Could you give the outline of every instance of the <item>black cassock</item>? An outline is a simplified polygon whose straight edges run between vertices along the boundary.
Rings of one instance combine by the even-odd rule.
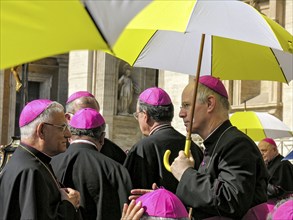
[[[45,165],[50,169],[49,163],[51,158],[31,147],[23,145],[21,145],[34,154],[38,158],[36,158],[23,148],[19,146],[15,151],[12,157],[6,165],[0,175],[0,219],[6,220],[23,219],[50,220],[48,219],[67,219],[72,220],[78,217],[74,207],[69,201],[61,201],[61,195],[59,191],[57,183],[47,169]]]
[[[239,219],[252,207],[267,201],[267,196],[266,191],[268,179],[268,173],[259,150],[253,141],[247,136],[236,128],[232,126],[228,119],[208,137],[204,142],[205,147],[204,158],[199,170],[189,168],[184,172],[178,185],[176,194],[185,204],[193,208],[193,216],[197,219],[201,219],[216,216],[220,216],[229,217],[235,219]]]
[[[106,138],[104,138],[104,143],[100,151],[101,153],[114,160],[122,164],[124,163],[126,157],[126,153],[116,144],[110,140]]]
[[[164,125],[157,129],[149,136],[144,138],[134,145],[129,152],[125,161],[124,165],[128,170],[131,177],[134,188],[150,189],[155,182],[158,186],[162,186],[166,189],[174,193],[175,193],[178,184],[178,180],[169,172],[165,168],[163,162],[163,157],[167,149],[171,150],[170,161],[170,165],[177,156],[178,156],[178,152],[184,149],[186,137],[177,131],[170,125]],[[190,149],[195,161],[195,168],[198,168],[203,158],[203,154],[200,148],[193,142],[192,143]]]
[[[65,152],[54,157],[53,158],[51,163],[57,177],[65,186],[73,188],[80,192],[81,198],[80,209],[84,219],[89,220],[93,219],[102,220],[120,220],[122,211],[123,204],[128,201],[128,197],[132,188],[131,180],[127,170],[122,165],[100,153],[96,148],[96,147],[88,143],[83,143],[73,142]]]
[[[281,198],[290,194],[293,194],[293,165],[288,161],[287,160],[281,161],[284,157],[281,155],[279,155],[269,162],[267,166],[270,177],[267,191],[268,193],[269,198]]]

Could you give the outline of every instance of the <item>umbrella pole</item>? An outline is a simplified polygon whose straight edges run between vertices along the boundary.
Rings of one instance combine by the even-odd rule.
[[[189,151],[190,153],[191,139],[191,135],[193,120],[194,113],[196,101],[198,84],[200,73],[202,60],[203,50],[204,48],[205,34],[202,34],[200,48],[198,62],[197,71],[195,76],[194,85],[194,89],[191,106],[190,122],[188,127],[188,131],[186,137],[185,145],[184,150],[186,156],[188,157],[190,156]],[[170,172],[171,172],[171,170],[169,162],[169,157],[171,153],[171,151],[169,150],[167,150],[164,155],[163,160],[164,165],[166,169]]]
[[[197,92],[199,79],[201,67],[202,62],[203,50],[204,48],[205,34],[202,34],[200,48],[198,62],[197,69],[194,81],[194,90],[192,99],[191,108],[190,122],[188,127],[188,131],[186,137],[186,141],[184,151],[186,156],[189,157],[190,148],[191,144],[191,138],[192,128],[194,113],[196,102]]]
[[[184,151],[186,156],[189,157],[190,155],[191,138],[193,119],[194,121],[194,112],[196,103],[196,99],[197,95],[198,85],[200,73],[202,60],[203,50],[204,48],[205,34],[202,34],[200,48],[198,62],[197,71],[195,76],[194,85],[194,90],[192,100],[191,109],[190,122],[188,126],[188,133],[187,131],[185,146]],[[191,206],[189,209],[189,216],[190,220],[192,217],[192,213],[193,209]]]

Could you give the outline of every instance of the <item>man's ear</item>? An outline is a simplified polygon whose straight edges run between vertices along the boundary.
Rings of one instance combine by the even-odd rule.
[[[36,130],[37,136],[41,138],[42,139],[44,139],[45,135],[44,130],[44,123],[41,123],[37,126]]]
[[[69,123],[73,115],[74,114],[66,112],[65,115],[65,117],[68,123]]]
[[[99,143],[101,144],[102,147],[104,145],[104,141],[105,135],[107,133],[103,132],[100,137],[99,139]]]
[[[149,123],[151,119],[151,118],[148,113],[147,111],[143,111],[144,115],[143,113],[144,117],[143,115],[143,120],[144,120],[147,122],[145,123]]]
[[[212,111],[215,107],[216,100],[215,96],[212,95],[208,96],[207,100],[208,110],[208,111]]]

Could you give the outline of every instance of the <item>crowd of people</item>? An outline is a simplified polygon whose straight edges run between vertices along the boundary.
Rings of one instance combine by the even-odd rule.
[[[193,219],[244,219],[278,219],[279,208],[287,208],[286,215],[292,218],[293,166],[279,154],[275,141],[268,137],[257,144],[246,135],[233,126],[229,120],[230,105],[227,92],[221,80],[211,76],[201,76],[198,83],[196,102],[193,115],[191,109],[195,83],[191,81],[182,92],[182,103],[179,115],[183,120],[187,132],[198,134],[203,140],[204,152],[192,141],[189,158],[184,154],[185,137],[171,125],[174,114],[174,108],[171,98],[163,89],[155,87],[146,89],[139,95],[134,115],[145,138],[135,143],[127,154],[116,144],[105,137],[105,119],[100,113],[99,103],[92,94],[86,91],[79,91],[69,96],[65,108],[59,103],[45,99],[32,100],[22,110],[19,120],[21,136],[20,144],[9,161],[0,174],[0,219],[85,219],[110,220]],[[163,157],[167,148],[171,150],[171,172],[167,171],[163,164]],[[275,205],[280,201],[284,201],[279,205]]]

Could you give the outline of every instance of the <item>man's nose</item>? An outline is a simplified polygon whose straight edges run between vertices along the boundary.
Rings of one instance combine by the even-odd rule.
[[[182,118],[186,117],[187,113],[187,111],[183,108],[181,106],[179,113],[179,117]]]
[[[64,136],[67,138],[70,138],[72,136],[70,131],[68,127],[67,127],[64,132]]]

